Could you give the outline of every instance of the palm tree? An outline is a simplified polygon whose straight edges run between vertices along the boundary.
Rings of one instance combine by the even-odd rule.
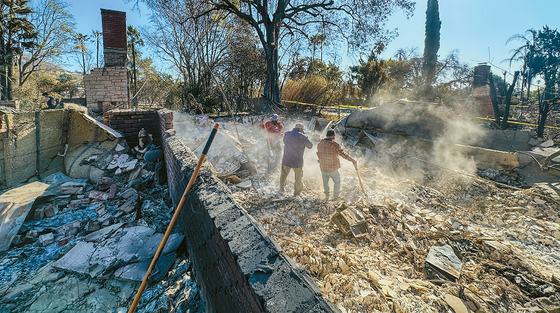
[[[103,33],[99,31],[93,30],[92,33],[92,37],[93,35],[96,39],[96,68],[99,68],[99,40]]]
[[[85,76],[87,66],[85,57],[88,52],[88,50],[86,45],[89,40],[90,40],[90,36],[79,33],[75,33],[77,34],[74,34],[74,40],[75,44],[74,49],[75,49],[80,52],[81,56],[81,62],[83,73]]]
[[[24,48],[30,48],[34,45],[33,40],[36,36],[35,28],[32,23],[28,20],[28,16],[32,11],[27,0],[2,0],[0,4],[0,84],[2,91],[1,100],[12,100],[12,81],[14,60],[16,56],[22,54]]]
[[[506,41],[507,44],[512,41],[521,41],[522,45],[515,49],[509,50],[512,55],[508,60],[510,66],[515,61],[522,61],[523,63],[521,72],[523,77],[522,84],[522,91],[521,98],[524,99],[523,94],[525,84],[527,86],[526,99],[529,98],[531,83],[532,80],[537,74],[534,68],[534,64],[536,55],[536,39],[539,32],[533,29],[529,29],[523,34],[515,34]]]
[[[127,26],[128,47],[131,51],[132,55],[132,63],[133,75],[132,77],[134,89],[134,94],[136,94],[137,90],[136,64],[136,45],[144,46],[144,41],[140,38],[140,32],[131,25]],[[135,107],[137,102],[134,99]]]

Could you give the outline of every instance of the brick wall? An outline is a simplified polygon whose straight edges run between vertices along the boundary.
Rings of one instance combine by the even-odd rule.
[[[187,247],[206,307],[206,312],[276,312],[280,313],[299,312],[340,312],[335,306],[323,298],[321,291],[306,271],[297,267],[281,250],[279,246],[268,236],[262,226],[239,205],[233,200],[227,187],[205,165],[188,195],[177,224],[187,236],[188,242]],[[170,194],[175,205],[179,202],[196,164],[197,158],[184,144],[180,138],[173,136],[164,139],[163,146]]]
[[[85,86],[87,107],[92,110],[97,111],[103,110],[104,111],[113,107],[129,101],[128,90],[127,68],[123,66],[118,67],[106,67],[93,69],[90,74],[84,75],[83,81]],[[128,103],[123,107],[128,108]]]
[[[153,137],[154,144],[161,146],[162,142],[162,134],[165,130],[173,128],[173,116],[171,111],[163,110],[147,109],[127,109],[119,110],[117,109],[109,111],[104,114],[104,124],[112,128],[121,132],[125,138],[130,148],[132,148],[138,145],[138,132],[143,128],[149,132]]]
[[[101,9],[103,36],[103,43],[105,67],[124,66],[127,58],[126,18],[126,14],[125,12]]]

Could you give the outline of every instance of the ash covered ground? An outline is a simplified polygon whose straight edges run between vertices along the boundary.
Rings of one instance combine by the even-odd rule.
[[[515,170],[501,171],[480,168],[472,173],[459,173],[428,164],[421,164],[395,151],[347,145],[341,137],[336,138],[351,156],[358,158],[359,170],[365,193],[361,189],[356,171],[350,162],[341,159],[342,188],[340,201],[325,201],[316,150],[321,133],[305,129],[314,144],[313,149],[305,151],[304,190],[300,196],[293,198],[293,173],[288,177],[286,197],[278,194],[279,170],[268,171],[268,151],[263,130],[258,127],[259,117],[252,121],[247,118],[236,125],[229,119],[217,120],[221,125],[220,131],[238,140],[251,165],[252,173],[245,165],[235,173],[222,176],[238,202],[256,218],[297,264],[310,272],[328,299],[345,312],[553,312],[560,309],[560,243],[560,216],[558,200],[543,186],[528,186]],[[425,264],[431,247],[451,246],[462,264],[459,280],[452,281],[426,273]],[[359,211],[367,223],[367,235],[359,238],[344,234],[331,219],[333,215],[350,208]],[[209,128],[197,127],[193,117],[175,115],[175,130],[193,149],[209,133]],[[309,117],[282,119],[288,131],[298,122],[309,125]],[[523,189],[496,184],[486,178],[503,182]]]

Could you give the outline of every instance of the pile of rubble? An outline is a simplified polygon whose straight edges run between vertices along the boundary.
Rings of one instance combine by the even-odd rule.
[[[391,178],[364,168],[362,177],[366,177],[365,186],[372,186],[376,180],[375,188],[366,188],[371,198],[360,197],[357,201],[326,202],[318,197],[319,184],[310,180],[306,181],[306,198],[265,199],[255,190],[236,191],[235,197],[256,217],[296,263],[312,273],[328,299],[339,306],[343,312],[447,312],[451,308],[458,312],[487,312],[516,312],[527,311],[542,312],[560,310],[558,298],[560,270],[560,214],[557,210],[558,204],[543,196],[539,197],[520,191],[501,190],[491,185],[473,182],[465,189],[457,188],[454,193],[445,195],[434,189],[409,181]],[[427,259],[431,250],[441,246],[452,247],[452,256],[460,260],[458,279],[450,279],[443,275],[430,275],[426,270]],[[365,237],[346,234],[331,217],[349,210],[358,211],[366,223]],[[351,195],[357,192],[350,184],[343,184],[342,194]],[[443,272],[450,272],[449,267],[443,267]]]
[[[395,163],[395,151],[376,151],[358,146],[346,148],[350,155],[358,157],[359,170],[365,189],[363,194],[355,171],[349,163],[342,162],[342,201],[325,201],[314,150],[305,153],[304,179],[305,189],[300,197],[288,197],[277,194],[279,173],[267,171],[267,150],[264,134],[256,124],[237,124],[239,133],[243,134],[239,140],[255,171],[244,176],[238,175],[222,176],[223,181],[229,186],[234,198],[256,218],[297,264],[311,273],[327,298],[345,312],[560,312],[560,225],[559,198],[546,184],[529,186],[517,169],[509,170],[479,169],[477,173],[467,175],[431,166],[419,167],[408,159]],[[417,171],[423,178],[417,182],[401,177],[395,173]],[[310,138],[316,143],[321,136],[310,131]],[[287,130],[300,119],[285,122]],[[287,186],[288,194],[294,178],[289,175]],[[227,124],[226,131],[231,128],[231,136],[236,137],[235,130]],[[200,134],[210,131],[197,127]]]
[[[173,209],[165,179],[165,172],[161,163],[147,163],[128,154],[126,146],[119,145],[112,155],[95,156],[86,161],[103,171],[103,176],[92,184],[87,179],[72,179],[61,173],[54,174],[44,179],[4,191],[0,196],[0,205],[3,221],[0,225],[0,312],[126,312],[146,272],[173,214]],[[140,301],[138,312],[201,312],[204,307],[195,281],[191,273],[192,268],[183,245],[185,238],[174,230],[150,278],[152,283]]]

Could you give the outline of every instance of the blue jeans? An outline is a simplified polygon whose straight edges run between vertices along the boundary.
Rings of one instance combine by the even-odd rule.
[[[329,198],[330,194],[329,182],[329,178],[333,180],[334,184],[334,191],[333,198],[335,199],[339,197],[341,180],[340,175],[338,169],[334,171],[329,173],[321,172],[323,181],[324,193],[327,199]]]

